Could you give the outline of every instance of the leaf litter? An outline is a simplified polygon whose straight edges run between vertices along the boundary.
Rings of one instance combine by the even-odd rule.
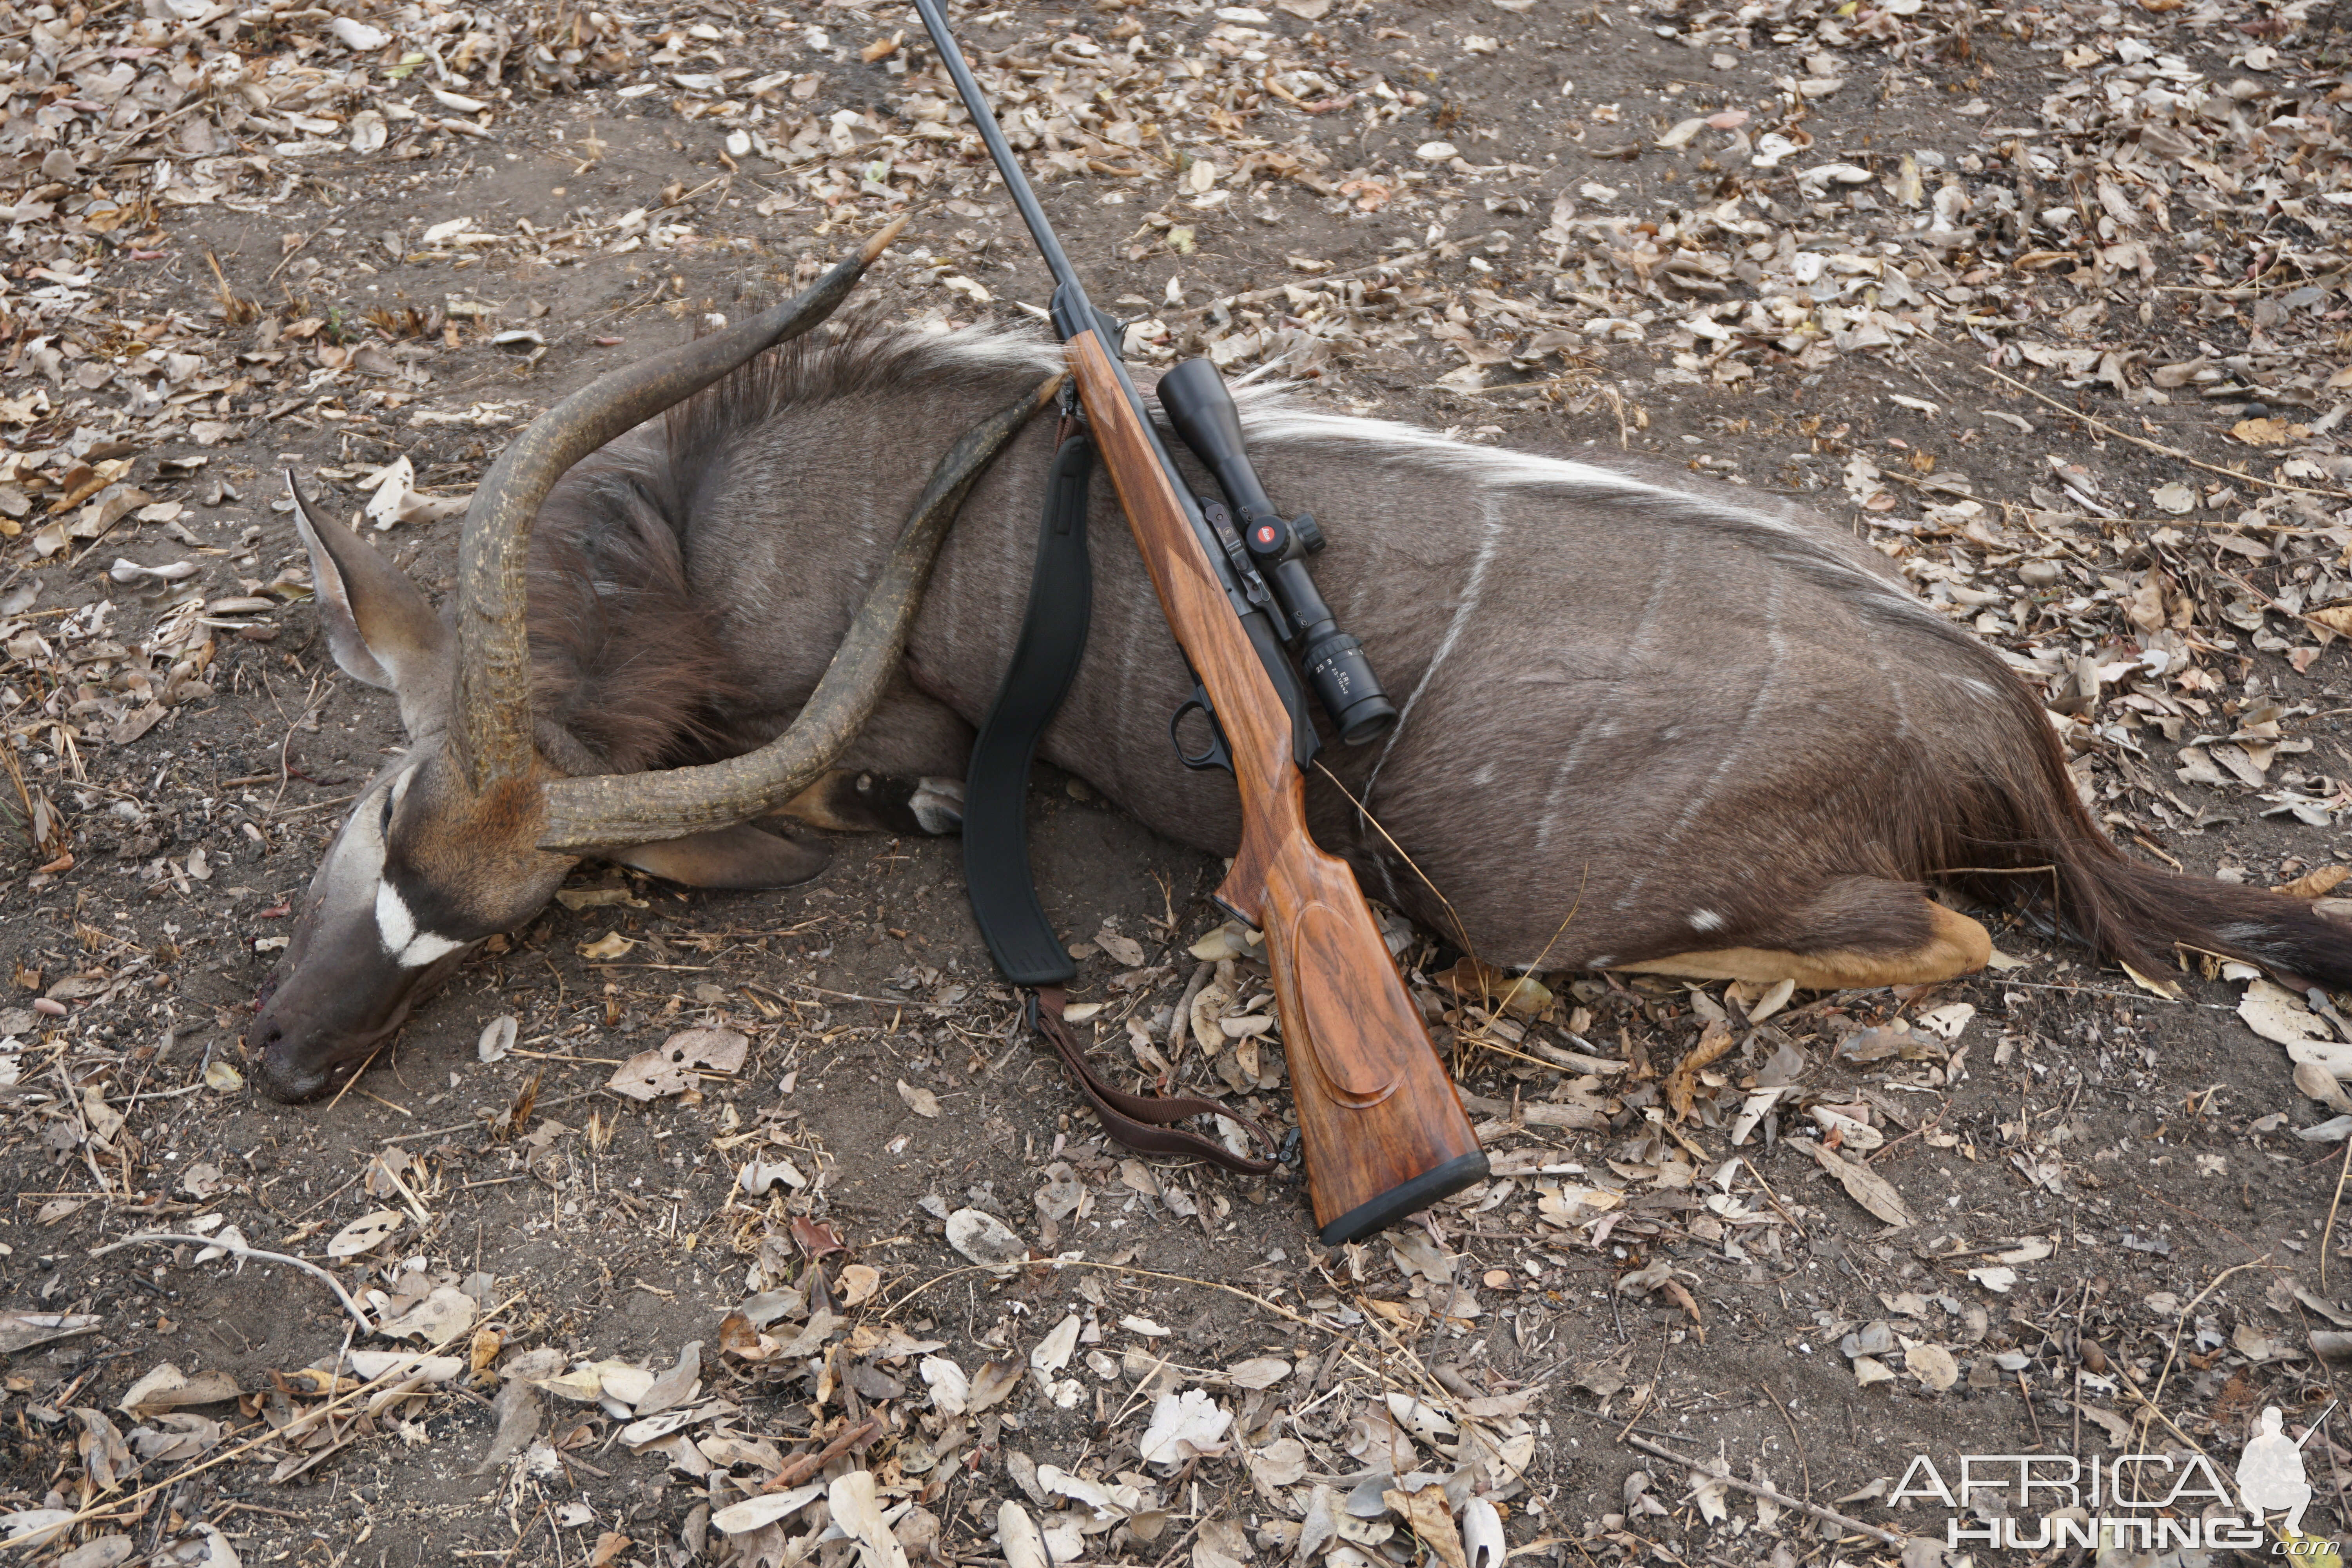
[[[0,149],[16,158],[0,280],[0,707],[20,922],[0,1096],[45,1153],[8,1257],[120,1214],[233,1247],[180,1246],[158,1277],[183,1289],[314,1246],[361,1304],[376,1338],[289,1371],[133,1354],[110,1378],[79,1346],[149,1343],[136,1299],[50,1268],[0,1316],[0,1344],[52,1359],[7,1386],[55,1458],[0,1495],[0,1523],[56,1531],[89,1502],[236,1452],[281,1489],[331,1471],[340,1455],[443,1447],[614,1563],[644,1533],[725,1563],[1317,1559],[1479,1568],[1517,1549],[1676,1561],[1698,1542],[1769,1560],[1821,1520],[1724,1480],[1694,1443],[1687,1499],[1644,1472],[1590,1504],[1559,1482],[1567,1436],[1587,1411],[1610,1424],[1725,1395],[1675,1366],[1798,1278],[1773,1344],[1937,1412],[2012,1386],[2120,1443],[2173,1348],[2197,1362],[2167,1428],[2228,1450],[2284,1367],[2291,1308],[2335,1318],[2323,1274],[2295,1294],[2168,1273],[2187,1234],[2144,1205],[2116,1208],[2130,1136],[2076,1109],[2152,1085],[2144,1004],[2062,956],[1968,994],[1816,999],[1738,986],[1505,975],[1402,921],[1388,935],[1464,1079],[1495,1172],[1381,1242],[1325,1256],[1292,1235],[1262,1263],[1202,1262],[1238,1336],[1202,1329],[1208,1302],[1137,1259],[1233,1231],[1266,1193],[1104,1148],[1081,1118],[1024,1149],[1017,1194],[941,1167],[906,1213],[845,1200],[846,1166],[805,1111],[836,1042],[915,1053],[880,1079],[904,1125],[951,1122],[1007,1037],[1011,999],[932,950],[890,982],[887,1028],[871,1004],[770,980],[726,987],[691,973],[719,943],[640,881],[566,889],[585,991],[501,1003],[484,1067],[560,1071],[567,1059],[679,1118],[726,1164],[715,1210],[594,1183],[622,1118],[594,1089],[542,1101],[536,1079],[288,1222],[258,1203],[270,1179],[217,1139],[163,1166],[243,1087],[227,1006],[179,1000],[201,965],[283,948],[284,898],[247,884],[281,847],[299,861],[352,782],[326,752],[331,691],[284,643],[310,592],[267,448],[309,449],[328,506],[414,553],[443,537],[498,438],[591,329],[539,302],[537,279],[637,267],[640,313],[682,315],[691,272],[914,205],[931,214],[883,268],[895,310],[940,327],[1019,311],[1035,285],[1000,190],[918,34],[877,4],[641,16],[579,7],[131,6],[6,12]],[[2352,756],[2333,738],[2336,639],[2352,636],[2343,39],[2309,5],[1076,5],[963,21],[1033,175],[1096,208],[1087,229],[1146,364],[1205,354],[1310,383],[1334,407],[1420,413],[1473,440],[1598,431],[1846,519],[2045,695],[2080,790],[2127,843],[2219,837],[2221,872],[2315,898],[2327,869],[2255,829],[2339,827]],[[1278,1113],[1286,1081],[1255,931],[1149,906],[1112,914],[1068,1015],[1139,1079]],[[722,1258],[741,1293],[626,1353],[573,1342],[558,1300],[462,1262],[447,1207],[508,1182]],[[2180,1101],[2190,1180],[2275,1162],[2294,1100]],[[2332,1006],[2210,963],[2238,1014],[2332,1083],[2351,1033]],[[581,186],[552,222],[509,219],[497,199],[396,186],[533,148]],[[148,1538],[152,1561],[238,1562],[252,1530],[202,1473]],[[707,180],[592,184],[629,123],[712,148]],[[1944,1202],[1954,1162],[2042,1207],[2073,1205],[2074,1230],[2022,1237],[2001,1208]],[[676,1508],[641,1523],[600,1488],[617,1453],[659,1475]],[[269,740],[195,766],[223,704],[270,720]],[[1674,63],[1673,80],[1612,79],[1595,53],[1640,37]],[[1545,51],[1538,114],[1498,109],[1491,75]],[[2028,985],[2099,998],[2085,1039]],[[2073,1296],[2087,1245],[2139,1271]],[[267,267],[218,254],[223,236],[268,234]],[[2039,1103],[1962,1097],[1996,1072]],[[333,187],[356,173],[392,182],[346,207]],[[783,253],[774,280],[813,267],[825,242]]]

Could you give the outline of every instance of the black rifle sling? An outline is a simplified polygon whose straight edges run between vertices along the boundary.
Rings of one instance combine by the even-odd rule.
[[[998,967],[1013,984],[1036,988],[1029,1021],[1054,1046],[1111,1138],[1144,1152],[1198,1157],[1243,1173],[1268,1172],[1274,1163],[1238,1156],[1206,1138],[1165,1123],[1210,1112],[1229,1116],[1271,1148],[1272,1141],[1252,1120],[1216,1101],[1126,1095],[1096,1077],[1063,1021],[1063,984],[1076,974],[1076,965],[1041,908],[1028,860],[1025,788],[1036,744],[1076,677],[1091,616],[1091,572],[1086,523],[1096,449],[1089,437],[1078,432],[1061,443],[1051,468],[1024,623],[1005,678],[974,742],[965,783],[961,833],[968,889],[976,921]]]
[[[1016,985],[1036,986],[1064,983],[1076,974],[1075,964],[1040,907],[1029,863],[1025,804],[1027,779],[1035,747],[1076,677],[1087,637],[1091,610],[1091,572],[1087,542],[1087,513],[1096,451],[1090,437],[1080,432],[1061,444],[1052,464],[1024,626],[1003,682],[975,739],[964,787],[962,837],[968,890],[977,923],[999,969]]]

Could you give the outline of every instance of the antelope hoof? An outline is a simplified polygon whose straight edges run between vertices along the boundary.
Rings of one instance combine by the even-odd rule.
[[[796,795],[775,814],[834,831],[880,832],[938,837],[960,832],[962,816],[963,785],[960,780],[935,776],[910,777],[835,769]]]
[[[905,805],[918,830],[934,837],[959,833],[962,822],[963,785],[961,780],[940,777],[924,777],[914,781],[915,786]]]
[[[940,837],[961,832],[964,787],[960,780],[932,776],[910,777],[860,773],[854,783],[860,808],[874,829],[899,834]]]

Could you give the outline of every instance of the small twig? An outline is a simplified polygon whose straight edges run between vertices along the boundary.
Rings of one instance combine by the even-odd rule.
[[[2265,1253],[2261,1257],[2222,1270],[2182,1309],[2164,1366],[2158,1378],[2154,1395],[2140,1394],[2151,1410],[2156,1410],[2159,1419],[2166,1419],[2166,1426],[2171,1426],[2170,1420],[2163,1417],[2158,1405],[2176,1359],[2182,1332],[2192,1320],[2195,1308],[2210,1296],[2229,1278],[2236,1273],[2268,1265],[2273,1254]],[[2137,1394],[2137,1384],[2126,1368],[2125,1373]],[[2086,1281],[2085,1297],[2087,1300],[2088,1285]],[[2119,1361],[2116,1363],[2121,1368],[2124,1364]]]
[[[2332,1235],[2345,1190],[2347,1175],[2352,1175],[2352,1137],[2346,1141],[2344,1162],[2340,1168],[2322,1237],[2319,1279],[2322,1295],[2327,1290],[2328,1260],[2332,1244]]]
[[[1646,1397],[1637,1402],[1626,1423],[1617,1435],[1618,1441],[1624,1442],[1633,1432],[1641,1415],[1660,1404],[1658,1392],[1666,1351],[1671,1339],[1662,1336],[1659,1353],[1647,1391]],[[1612,1290],[1612,1299],[1618,1292]]]
[[[1216,309],[1262,302],[1284,296],[1289,287],[1312,287],[1342,280],[1385,269],[1402,269],[1431,256],[1430,249],[1411,251],[1390,259],[1330,273],[1314,275],[1307,283],[1280,285],[1218,298],[1204,305],[1159,313],[1160,320],[1169,323],[1206,316]]]
[[[275,280],[295,257],[299,254],[328,226],[336,220],[334,215],[331,214],[328,219],[310,234],[303,237],[299,244],[284,251],[278,263],[264,279],[264,287]]]
[[[479,1120],[386,1136],[381,1141],[387,1143],[398,1143],[469,1131],[483,1131],[488,1123]],[[534,1101],[534,1110],[543,1111],[609,1091],[601,1085],[595,1088],[552,1099],[541,1099]]]
[[[312,1275],[327,1285],[363,1333],[373,1334],[377,1328],[331,1273],[306,1260],[286,1254],[256,1248],[236,1239],[173,1233],[144,1233],[91,1249],[89,1256],[95,1258],[136,1246],[152,1244],[191,1245],[202,1248],[216,1248],[236,1257],[282,1264]]]
[[[391,1042],[387,1040],[378,1044],[360,1064],[350,1073],[322,1112],[331,1112],[353,1088],[367,1069]]]
[[[2134,445],[2222,477],[2280,490],[2352,501],[2352,491],[2316,489],[2293,485],[2196,459],[2183,450],[2136,436],[2066,405],[2021,382],[1983,365],[1971,364],[1973,368],[2037,399],[2071,418],[2076,419]]]
[[[1193,1537],[1206,1521],[1205,1518],[1196,1521],[1177,1541],[1156,1564],[1154,1568],[1167,1568],[1181,1551]]]
[[[110,537],[123,518],[131,515],[135,509],[127,508],[100,529],[85,547],[68,563],[68,571],[77,566]]]
[[[879,1420],[871,1417],[837,1436],[819,1451],[801,1457],[784,1465],[774,1478],[761,1489],[762,1492],[774,1492],[788,1489],[808,1475],[817,1471],[851,1447],[871,1436],[879,1430]]]
[[[1318,760],[1315,765],[1349,802],[1361,817],[1373,827],[1438,900],[1453,921],[1456,935],[1464,951],[1475,961],[1477,955],[1465,925],[1449,900],[1359,797],[1331,770]],[[1485,968],[1483,961],[1478,961],[1481,970]]]
[[[1170,1027],[1168,1060],[1172,1070],[1178,1064],[1188,1028],[1192,1004],[1214,972],[1214,962],[1203,961],[1198,963],[1179,1001]]]
[[[1765,1383],[1759,1380],[1757,1385],[1767,1396],[1784,1417],[1797,1448],[1802,1468],[1804,1493],[1809,1500],[1811,1490],[1809,1459],[1797,1426],[1790,1412]]]
[[[197,94],[188,102],[129,132],[109,150],[93,173],[102,174],[115,163],[128,148],[178,119],[206,106],[208,99]]]
[[[1691,1458],[1642,1436],[1627,1435],[1620,1439],[1626,1445],[1750,1494],[1864,1535],[1898,1550],[1906,1543],[1904,1536],[1865,1523],[1829,1509],[1808,1502],[1764,1486],[1739,1479],[1712,1463]]]
[[[14,1545],[58,1541],[77,1524],[101,1518],[113,1518],[136,1502],[268,1444],[279,1440],[285,1434],[274,1426],[248,1441],[217,1454],[121,1499],[90,1503],[65,1521],[0,1542],[0,1551]],[[407,1375],[413,1363],[424,1359],[424,1352],[414,1352],[382,1373],[310,1413],[314,1422],[396,1378]]]
[[[1447,387],[1432,383],[1429,389],[1453,392],[1459,395],[1481,396],[1549,390],[1559,386],[1579,384],[1591,384],[1596,378],[1593,369],[1580,367],[1574,371],[1538,380],[1499,384],[1496,385],[1469,388]]]
[[[1741,1161],[1757,1182],[1773,1209],[1796,1230],[1801,1237],[1810,1239],[1809,1232],[1785,1207],[1770,1185],[1748,1158],[1743,1155]]]

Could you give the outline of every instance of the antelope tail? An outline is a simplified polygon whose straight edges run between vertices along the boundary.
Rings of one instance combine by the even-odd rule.
[[[2035,907],[2106,962],[2126,963],[2151,976],[2209,954],[2238,959],[2272,970],[2291,983],[2352,988],[2352,929],[2324,917],[2306,900],[2253,887],[2170,871],[2127,858],[2094,819],[2076,791],[2064,749],[2033,697],[2018,682],[2014,689],[2041,742],[2032,753],[1990,765],[1984,787],[1973,792],[1962,844],[1943,845],[1950,867],[1971,864],[1952,853],[1989,847],[2014,870],[1990,877],[1954,869],[1947,879],[1991,901]]]

